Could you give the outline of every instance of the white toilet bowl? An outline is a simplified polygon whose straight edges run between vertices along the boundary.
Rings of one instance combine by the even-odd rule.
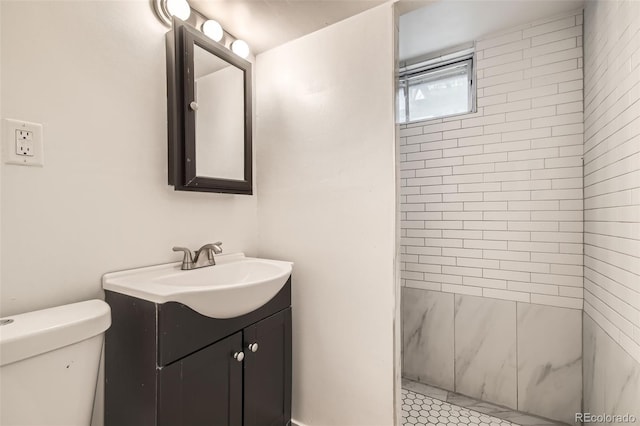
[[[25,425],[42,426],[86,426],[90,425],[104,332],[111,324],[110,308],[103,300],[91,300],[13,316],[1,320],[14,320],[0,326],[0,426],[21,426]]]

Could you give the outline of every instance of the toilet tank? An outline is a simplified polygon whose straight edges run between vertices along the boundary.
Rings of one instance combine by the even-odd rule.
[[[96,386],[104,332],[111,324],[110,308],[103,300],[92,300],[1,318],[4,324],[0,326],[0,426],[32,425],[37,426],[86,426],[90,424]]]

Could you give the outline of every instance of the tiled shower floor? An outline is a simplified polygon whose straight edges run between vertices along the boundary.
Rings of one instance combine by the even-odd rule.
[[[402,411],[403,425],[415,425],[419,426],[436,425],[451,425],[455,426],[462,425],[495,426],[514,425],[514,423],[454,405],[417,393],[402,388],[402,400],[403,398]]]
[[[515,425],[538,426],[563,425],[562,424],[474,399],[458,394],[407,380],[403,380],[402,399],[402,425],[430,426],[435,425],[458,426],[472,425],[485,426],[506,426]]]

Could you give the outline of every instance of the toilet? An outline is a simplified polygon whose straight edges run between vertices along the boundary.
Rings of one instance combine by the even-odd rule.
[[[104,334],[111,324],[110,307],[102,300],[90,300],[82,302],[1,318],[0,327],[0,426],[22,426],[26,425],[43,426],[89,426],[91,419]]]

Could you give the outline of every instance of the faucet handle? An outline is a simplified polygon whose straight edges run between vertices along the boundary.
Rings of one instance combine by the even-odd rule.
[[[184,252],[184,255],[182,263],[182,269],[187,269],[192,266],[193,262],[193,259],[191,250],[187,248],[183,247],[173,247],[173,251],[175,252],[179,252],[180,251]]]
[[[205,245],[200,248],[197,252],[198,253],[202,252],[202,251],[206,250],[210,253],[213,252],[213,254],[221,254],[223,250],[222,249],[222,242],[218,241],[219,242],[205,244]]]
[[[221,254],[223,251],[222,247],[221,247],[223,243],[220,241],[211,244],[213,250],[215,254]]]
[[[215,243],[210,243],[206,244],[196,251],[195,254],[194,262],[198,263],[198,259],[203,252],[207,252],[207,257],[211,264],[215,266],[215,260],[214,255],[221,254],[223,250],[221,249],[222,242],[217,242]]]

